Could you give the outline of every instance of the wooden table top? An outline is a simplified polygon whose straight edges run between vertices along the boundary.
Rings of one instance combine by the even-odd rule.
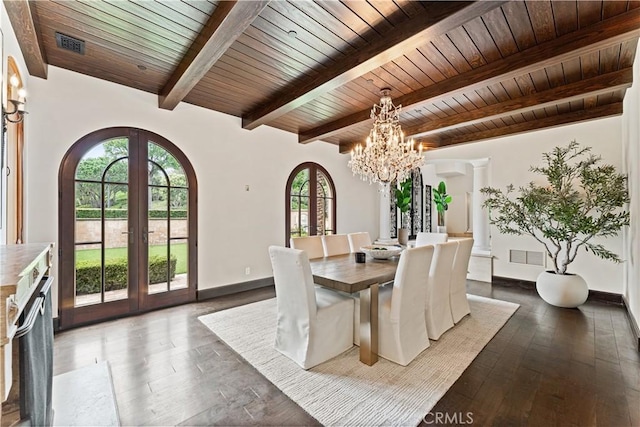
[[[355,263],[354,254],[345,254],[330,257],[318,258],[310,260],[314,281],[317,284],[345,292],[354,293],[366,289],[373,284],[378,283],[386,283],[394,279],[399,259],[399,256],[386,260],[376,260],[368,256],[365,263]]]

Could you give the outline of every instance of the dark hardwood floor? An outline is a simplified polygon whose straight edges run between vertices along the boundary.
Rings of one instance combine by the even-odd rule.
[[[559,309],[544,303],[533,291],[469,281],[470,293],[518,303],[522,305],[427,416],[430,425],[445,421],[481,425],[520,425],[543,426],[559,425],[640,426],[640,360],[624,310],[619,306],[590,302],[578,309]],[[56,335],[54,343],[54,375],[106,360],[110,362],[121,422],[126,425],[316,425],[317,422],[238,356],[196,319],[200,315],[272,297],[273,287],[257,290],[63,332]]]

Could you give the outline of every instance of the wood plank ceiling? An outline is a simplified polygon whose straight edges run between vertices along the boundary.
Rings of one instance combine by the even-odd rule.
[[[632,83],[632,66],[640,32],[640,0],[571,1],[561,0],[450,2],[422,2],[406,0],[304,1],[212,1],[198,0],[128,1],[66,0],[30,2],[5,0],[5,5],[31,74],[46,78],[47,63],[159,95],[159,108],[173,109],[180,101],[241,117],[244,129],[253,129],[264,124],[297,133],[302,144],[320,140],[340,146],[343,152],[365,139],[371,126],[370,108],[379,101],[380,88],[389,87],[395,104],[403,104],[401,122],[405,133],[434,148],[621,114],[624,93]],[[56,32],[85,41],[84,55],[59,48],[56,42]]]

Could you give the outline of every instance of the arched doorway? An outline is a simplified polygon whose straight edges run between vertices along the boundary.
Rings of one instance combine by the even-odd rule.
[[[196,299],[197,277],[197,212],[196,205],[197,183],[194,171],[186,156],[174,145],[163,137],[142,129],[116,127],[96,131],[78,140],[67,152],[61,164],[59,176],[59,232],[60,248],[59,313],[60,327],[65,328],[192,301]]]

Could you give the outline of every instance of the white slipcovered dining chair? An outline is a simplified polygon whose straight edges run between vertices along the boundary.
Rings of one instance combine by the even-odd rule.
[[[325,257],[350,253],[350,249],[347,234],[335,234],[331,235],[322,235],[322,243]]]
[[[296,249],[302,250],[306,251],[309,259],[321,258],[324,257],[324,251],[321,236],[317,235],[318,236],[294,237],[290,238],[290,244],[291,248]]]
[[[452,316],[454,323],[458,323],[463,317],[470,313],[470,309],[467,298],[466,289],[466,280],[470,258],[474,241],[471,237],[467,239],[462,239],[458,241],[458,246],[453,263],[450,284],[450,300]]]
[[[430,269],[426,295],[425,316],[426,325],[429,338],[437,341],[443,333],[454,326],[451,310],[450,301],[450,282],[452,267],[458,244],[457,241],[436,244]]]
[[[407,365],[430,345],[424,318],[424,302],[426,298],[428,275],[434,251],[433,245],[407,249],[401,254],[393,285],[381,289],[379,295],[378,325],[379,329],[378,348],[378,354],[382,357],[403,366]]]
[[[448,235],[449,234],[445,233],[418,232],[416,236],[416,240],[415,245],[417,247],[427,245],[434,245],[438,243],[443,243],[448,241]]]
[[[361,247],[371,245],[372,243],[370,236],[368,232],[356,232],[354,233],[350,233],[347,235],[350,248],[350,252],[359,252]]]
[[[270,246],[269,252],[273,269],[277,303],[277,322],[275,348],[280,352],[294,361],[304,369],[308,369],[330,359],[351,348],[353,344],[353,318],[354,304],[353,299],[324,288],[314,286],[309,260],[305,251],[275,246]]]

